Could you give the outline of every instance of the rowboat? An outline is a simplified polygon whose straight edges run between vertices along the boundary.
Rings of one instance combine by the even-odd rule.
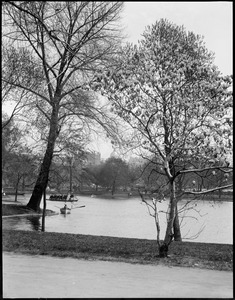
[[[69,208],[65,205],[62,209],[61,207],[60,210],[61,214],[70,214],[71,213],[71,209]]]
[[[60,194],[62,195],[50,195],[50,198],[47,200],[52,201],[58,201],[65,202],[63,201],[70,202],[77,202],[78,200],[79,199],[75,199],[72,195],[72,198],[71,196]]]

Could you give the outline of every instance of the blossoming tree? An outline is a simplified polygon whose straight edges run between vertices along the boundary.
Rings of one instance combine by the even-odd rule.
[[[177,203],[181,196],[188,193],[195,194],[211,192],[215,190],[227,188],[231,186],[225,183],[213,189],[199,192],[190,190],[180,189],[180,194],[177,186],[180,176],[189,173],[198,173],[218,169],[227,175],[233,170],[227,161],[232,149],[232,95],[231,91],[232,77],[222,75],[213,63],[214,55],[206,49],[202,37],[191,32],[187,32],[184,27],[177,26],[163,19],[146,28],[141,41],[136,45],[129,44],[123,47],[122,55],[116,57],[113,69],[98,71],[95,88],[103,93],[112,103],[114,111],[133,128],[134,135],[144,153],[146,158],[155,157],[156,172],[163,174],[167,178],[169,195],[169,211],[166,231],[164,241],[160,242],[159,233],[157,239],[161,256],[167,256],[168,247],[173,239],[181,240],[177,207]],[[155,208],[155,216],[158,233],[161,231]],[[155,205],[160,199],[156,199]]]

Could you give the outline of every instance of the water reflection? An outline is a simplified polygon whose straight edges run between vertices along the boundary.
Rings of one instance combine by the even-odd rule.
[[[31,226],[32,230],[38,231],[41,230],[40,216],[29,216],[25,218],[29,221],[28,222]]]

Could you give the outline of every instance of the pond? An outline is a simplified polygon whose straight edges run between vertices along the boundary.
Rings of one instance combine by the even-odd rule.
[[[72,210],[71,214],[67,215],[60,214],[46,217],[45,224],[47,232],[56,232],[82,234],[147,239],[156,239],[156,230],[154,218],[149,215],[146,205],[140,201],[140,198],[120,199],[108,199],[94,198],[86,196],[78,196],[79,200],[74,206],[86,205],[84,208],[77,208]],[[220,243],[233,244],[233,207],[231,202],[197,201],[185,214],[181,221],[181,231],[183,240],[192,242],[215,243]],[[17,217],[3,219],[2,228],[28,230],[41,230],[42,217]],[[47,201],[47,209],[51,209],[59,213],[64,203],[55,201]],[[166,214],[163,212],[159,214],[161,227],[161,231],[160,238],[163,239],[166,227]],[[166,211],[168,204],[168,200],[158,204],[158,210]],[[179,209],[185,205],[186,201],[182,200],[179,204]],[[26,204],[29,199],[25,199]]]

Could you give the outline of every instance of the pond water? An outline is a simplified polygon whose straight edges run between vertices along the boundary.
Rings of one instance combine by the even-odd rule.
[[[72,210],[71,214],[67,215],[60,214],[46,217],[45,224],[45,231],[50,232],[56,232],[97,235],[146,239],[156,239],[156,230],[154,218],[149,215],[146,205],[140,201],[140,198],[120,199],[109,199],[93,198],[85,196],[79,196],[79,201],[74,204],[74,206],[86,205],[84,208],[77,208]],[[192,242],[215,243],[220,243],[233,244],[233,209],[232,202],[197,201],[193,206],[183,214],[185,218],[180,218],[181,222],[181,231],[183,240]],[[41,230],[42,217],[17,217],[15,218],[7,218],[2,220],[3,228],[19,229],[24,230]],[[47,209],[51,209],[59,213],[59,208],[63,206],[64,202],[51,201],[47,201]],[[166,213],[159,213],[161,228],[160,238],[163,239],[166,227]],[[158,210],[167,211],[168,200],[158,204]],[[179,209],[185,205],[186,201],[182,200],[179,204]],[[28,203],[28,198],[21,202]]]

